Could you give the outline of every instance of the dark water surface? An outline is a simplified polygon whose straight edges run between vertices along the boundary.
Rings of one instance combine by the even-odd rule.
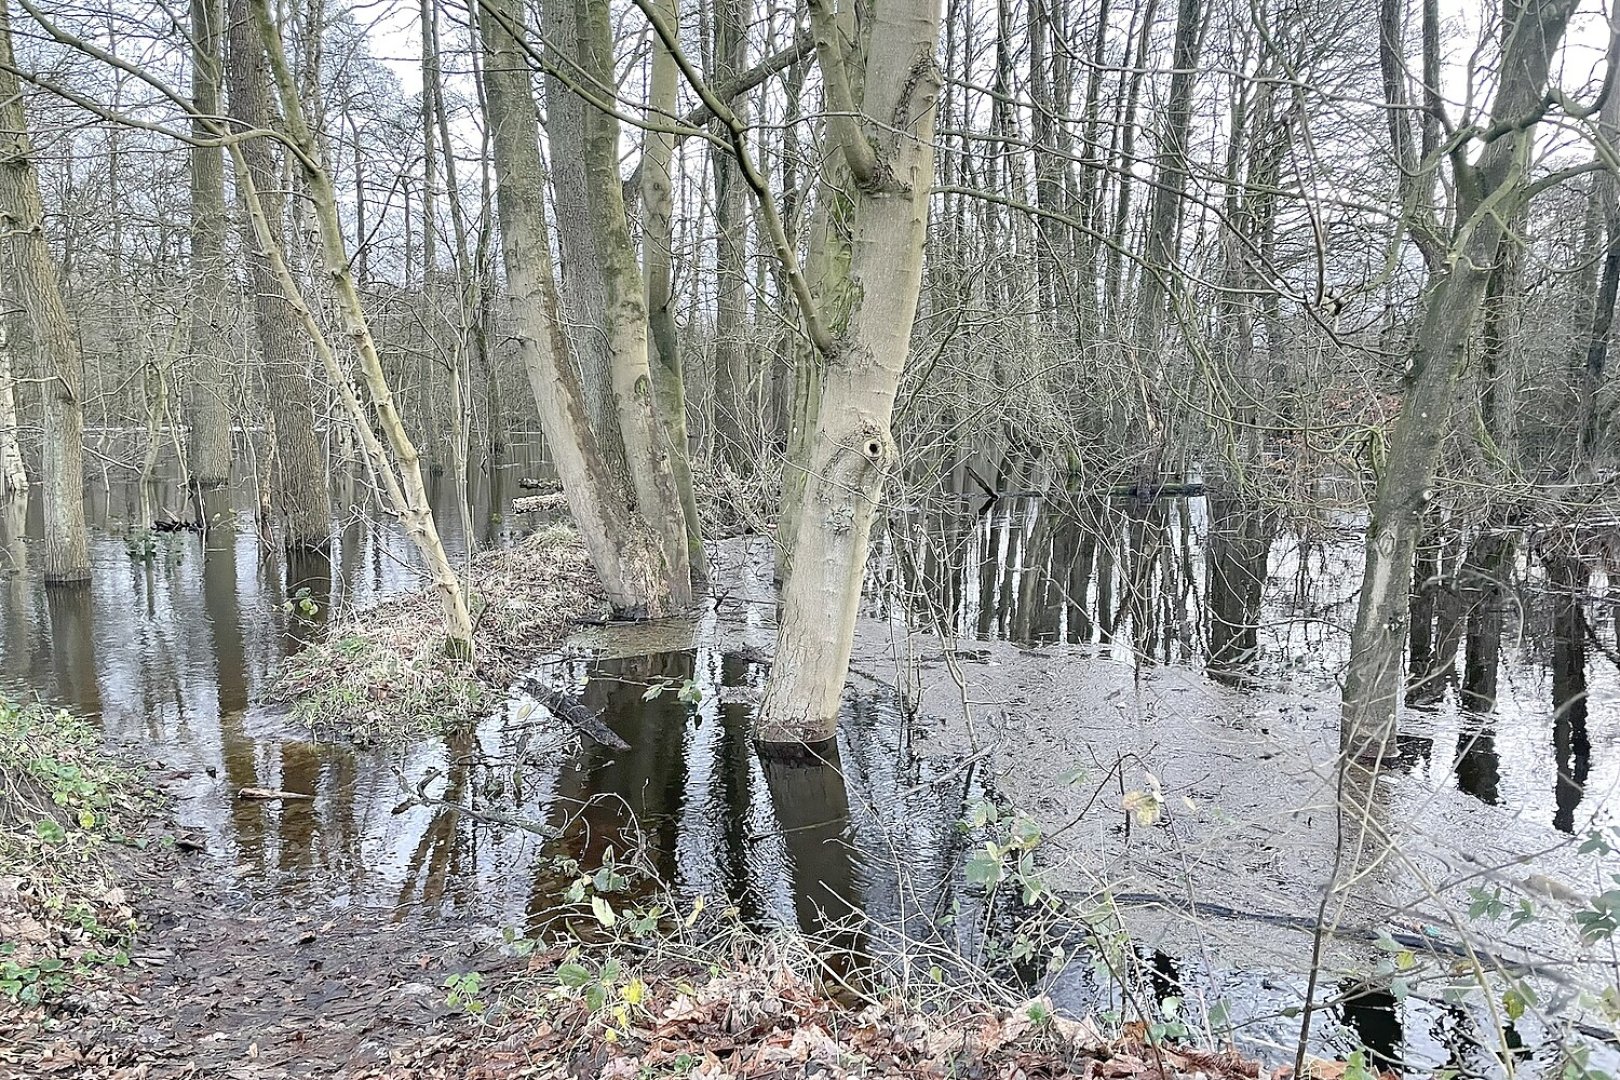
[[[223,528],[159,536],[151,559],[131,558],[127,537],[140,494],[115,476],[90,488],[94,580],[85,588],[44,588],[26,568],[26,542],[40,522],[4,522],[2,553],[21,569],[0,582],[0,680],[98,716],[109,739],[162,762],[179,794],[177,815],[244,888],[419,914],[458,913],[493,927],[536,929],[552,920],[577,865],[595,869],[607,851],[648,864],[679,901],[726,899],[749,921],[824,930],[858,910],[876,924],[973,951],[1018,917],[965,883],[964,860],[983,841],[958,825],[968,807],[996,795],[995,761],[919,749],[904,701],[884,687],[856,687],[835,747],[819,765],[762,760],[748,741],[750,695],[766,675],[759,651],[772,638],[769,563],[741,559],[723,611],[708,610],[668,640],[637,630],[613,650],[586,645],[540,664],[543,681],[575,690],[631,747],[549,752],[529,704],[519,697],[468,733],[386,752],[318,745],[261,697],[281,661],[317,633],[333,607],[361,606],[419,583],[408,543],[361,508],[336,524],[330,553],[287,557],[255,536],[244,484],[208,506]],[[1108,666],[1196,668],[1262,703],[1285,690],[1333,710],[1362,563],[1354,519],[1304,535],[1198,497],[1070,514],[1032,498],[1006,499],[951,517],[896,523],[873,557],[866,613],[956,638],[1018,643],[1033,666],[1050,650],[1079,651]],[[1417,637],[1399,783],[1493,806],[1556,840],[1613,822],[1620,709],[1615,596],[1601,562],[1549,563],[1522,537],[1511,552],[1438,564]],[[1416,995],[1397,1003],[1377,981],[1327,987],[1345,1000],[1317,1018],[1317,1048],[1341,1053],[1362,1043],[1390,1058],[1481,1075],[1502,1071],[1482,1048],[1514,1037],[1477,1005],[1450,1005]],[[1271,1014],[1298,1003],[1300,978],[1258,972],[1240,956],[1218,964],[1146,950],[1136,960],[1154,997],[1237,1001],[1246,1043],[1281,1061],[1298,1020]],[[520,477],[547,473],[537,445],[517,441],[503,461],[471,478],[475,546],[508,544],[531,526],[508,509]],[[1082,965],[1057,978],[1052,992],[1073,1007],[1118,1008],[1111,991]],[[408,787],[448,803],[542,822],[543,836],[402,798]],[[447,547],[465,552],[452,484],[435,477],[433,493]],[[310,802],[264,803],[234,798],[247,785],[313,794]],[[318,603],[312,618],[289,602],[304,594]],[[155,494],[182,515],[173,487]]]

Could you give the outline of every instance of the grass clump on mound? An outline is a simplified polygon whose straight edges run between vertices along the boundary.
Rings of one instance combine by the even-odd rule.
[[[30,702],[19,703],[0,695],[0,1000],[34,1006],[68,989],[74,979],[106,964],[125,965],[135,919],[121,889],[115,888],[103,857],[106,841],[126,842],[145,788],[138,774],[101,753],[99,734],[86,719]]]
[[[391,744],[440,733],[471,723],[502,699],[513,680],[582,621],[605,618],[609,610],[585,549],[572,528],[556,524],[532,534],[512,547],[475,556],[468,591],[475,627],[472,660],[447,655],[439,600],[430,586],[364,610],[349,612],[331,625],[326,640],[309,646],[287,662],[272,691],[274,698],[292,703],[294,718],[319,734],[362,744]]]

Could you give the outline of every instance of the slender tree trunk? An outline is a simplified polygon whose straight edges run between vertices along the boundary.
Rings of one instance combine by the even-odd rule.
[[[715,187],[716,281],[714,369],[715,391],[715,445],[722,461],[740,476],[752,472],[754,456],[760,451],[760,420],[751,393],[753,377],[743,338],[747,307],[745,264],[747,197],[742,174],[734,155],[725,147],[713,146],[710,155]],[[713,22],[715,78],[722,83],[739,76],[744,64],[745,33],[743,0],[717,0]],[[731,109],[741,118],[746,107],[741,100],[732,100]]]
[[[1160,340],[1167,315],[1166,305],[1174,300],[1170,285],[1176,280],[1177,251],[1188,173],[1188,145],[1199,52],[1204,28],[1203,0],[1179,0],[1172,58],[1173,71],[1150,201],[1144,265],[1141,280],[1135,338],[1139,363],[1145,366],[1148,385],[1156,387],[1164,372]],[[1162,432],[1162,419],[1148,415],[1149,435]]]
[[[1441,267],[1431,278],[1412,359],[1412,374],[1373,503],[1368,529],[1366,563],[1342,704],[1341,740],[1344,751],[1356,760],[1380,760],[1394,748],[1414,556],[1445,436],[1449,433],[1455,386],[1507,223],[1523,210],[1531,194],[1525,170],[1536,125],[1519,123],[1544,93],[1550,64],[1574,6],[1573,0],[1551,0],[1519,8],[1505,35],[1502,82],[1490,111],[1493,122],[1511,121],[1518,126],[1484,147],[1476,164],[1458,161],[1455,182],[1461,198]]]
[[[1594,472],[1604,426],[1597,404],[1597,398],[1605,377],[1617,297],[1620,293],[1620,187],[1611,171],[1606,168],[1594,177],[1592,199],[1604,236],[1601,263],[1584,351],[1578,363],[1577,470],[1589,476]],[[1610,93],[1600,108],[1599,134],[1612,146],[1620,136],[1620,94]],[[1612,71],[1620,63],[1620,55],[1611,47],[1609,62]]]
[[[419,456],[397,411],[354,281],[331,177],[322,165],[316,138],[305,118],[300,96],[266,0],[252,0],[253,16],[280,93],[282,109],[290,137],[297,148],[320,237],[325,274],[332,284],[345,333],[355,350],[379,427],[388,441],[391,463],[377,444],[362,407],[306,304],[298,297],[297,286],[276,245],[262,199],[251,189],[249,210],[261,245],[267,250],[287,303],[299,313],[335,388],[384,478],[389,502],[426,565],[444,611],[448,650],[454,655],[471,658],[472,624],[464,593],[440,539],[421,473]]]
[[[191,482],[207,488],[222,485],[229,480],[231,460],[232,387],[236,376],[228,352],[230,341],[230,276],[225,258],[226,220],[223,147],[197,146],[191,149],[191,186],[190,273],[194,290],[190,319],[190,377],[187,403],[188,465]],[[198,114],[213,118],[221,113],[222,10],[220,0],[191,0],[193,103]],[[201,117],[192,120],[193,131],[201,135],[208,129]]]
[[[849,257],[841,303],[815,313],[835,339],[824,372],[818,417],[810,445],[791,562],[784,582],[776,656],[759,716],[759,738],[767,743],[825,741],[835,735],[870,536],[886,478],[899,465],[890,429],[896,392],[906,359],[920,291],[933,169],[934,111],[941,78],[934,58],[939,30],[938,0],[897,0],[860,11],[871,23],[853,36],[843,34],[831,0],[812,0],[810,7],[830,112],[827,130],[854,183],[844,191]],[[865,55],[845,46],[848,41],[865,41]]]
[[[21,451],[19,437],[19,417],[15,391],[13,356],[10,333],[13,314],[12,301],[8,295],[10,272],[4,250],[0,247],[0,504],[27,499],[29,482]]]
[[[690,593],[686,575],[663,560],[658,536],[626,504],[590,422],[586,396],[561,322],[545,210],[546,177],[539,150],[535,104],[525,54],[513,34],[523,33],[522,6],[515,0],[471,0],[483,47],[483,87],[496,180],[495,186],[508,288],[513,295],[517,345],[534,392],[544,435],[573,517],[614,610],[625,616],[654,617],[673,613],[686,605]]]
[[[684,377],[673,307],[672,276],[673,244],[673,198],[671,168],[674,145],[673,134],[648,130],[644,136],[643,160],[640,167],[645,275],[645,302],[649,319],[651,371],[684,521],[688,562],[696,582],[706,581],[704,550],[689,458]],[[677,111],[677,60],[659,37],[653,35],[649,111],[652,119],[673,117]],[[671,0],[654,0],[661,16],[672,29],[678,28],[678,6]]]
[[[77,338],[62,300],[58,273],[43,232],[44,213],[19,82],[11,69],[15,66],[8,11],[0,4],[0,236],[10,248],[11,290],[27,313],[43,379],[44,431],[41,470],[43,480],[44,524],[41,565],[46,583],[69,583],[87,580],[90,574],[84,507],[81,385],[82,365]]]
[[[283,293],[267,248],[285,249],[282,180],[268,139],[252,139],[241,144],[239,155],[246,167],[237,176],[239,198],[245,176],[257,193],[269,232],[269,243],[262,242],[245,214],[242,241],[246,251],[254,316],[275,432],[274,495],[286,530],[284,540],[289,547],[323,546],[330,540],[330,520],[322,446],[314,428],[314,396],[307,363],[307,344],[298,313]],[[249,129],[265,129],[270,123],[269,90],[262,43],[255,30],[248,0],[229,0],[229,95],[232,116]]]

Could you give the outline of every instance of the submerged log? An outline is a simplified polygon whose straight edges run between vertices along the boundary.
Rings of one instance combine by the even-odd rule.
[[[253,787],[242,787],[237,794],[237,798],[252,800],[270,800],[309,801],[314,799],[315,795],[275,789],[269,789]]]
[[[598,713],[591,711],[578,697],[547,687],[532,679],[526,679],[519,685],[522,689],[557,717],[583,735],[604,746],[620,751],[630,749],[630,745],[607,725]]]

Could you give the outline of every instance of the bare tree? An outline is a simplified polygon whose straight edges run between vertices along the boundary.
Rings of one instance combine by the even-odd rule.
[[[0,4],[0,235],[9,247],[14,293],[28,315],[44,389],[42,473],[45,525],[41,568],[48,583],[70,583],[88,580],[90,569],[84,509],[83,463],[82,362],[77,338],[62,298],[59,274],[44,234],[44,212],[12,44],[10,13]]]

